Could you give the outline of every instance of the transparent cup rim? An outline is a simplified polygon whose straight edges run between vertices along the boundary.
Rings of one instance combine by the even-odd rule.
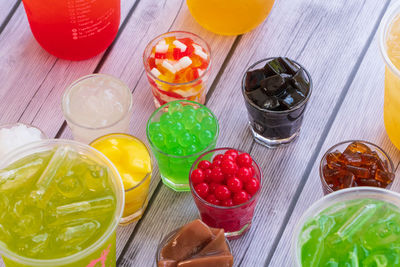
[[[152,155],[147,145],[142,141],[138,138],[132,135],[124,133],[112,133],[97,138],[90,143],[89,145],[91,146],[95,145],[96,142],[101,141],[104,139],[108,139],[109,138],[122,136],[123,137],[133,139],[144,146],[146,149],[150,159],[150,164],[151,170],[142,178],[138,184],[130,188],[126,189],[124,187],[124,192],[126,193],[131,191],[139,187],[140,186],[147,180],[151,177],[153,168],[153,164],[154,164]],[[99,150],[106,158],[107,156],[105,155]]]
[[[17,149],[0,160],[0,168],[3,168],[20,159],[18,156],[29,151],[36,151],[41,148],[46,148],[46,152],[49,146],[53,147],[56,145],[60,145],[77,147],[90,153],[98,160],[102,161],[110,170],[114,177],[115,184],[112,182],[115,192],[118,205],[113,216],[114,220],[110,224],[107,229],[99,239],[87,248],[76,253],[65,257],[54,259],[36,259],[23,256],[9,250],[0,245],[1,254],[10,259],[19,263],[35,266],[60,266],[78,261],[94,252],[101,247],[105,241],[109,239],[114,232],[119,223],[123,213],[123,209],[125,201],[125,195],[123,192],[123,185],[122,180],[116,168],[111,161],[107,158],[99,151],[92,147],[76,141],[63,139],[47,139],[33,142],[23,147]],[[33,152],[27,155],[35,153]]]
[[[396,76],[400,77],[400,70],[394,65],[387,52],[386,42],[387,40],[387,34],[388,34],[393,22],[395,18],[396,17],[400,15],[400,2],[398,1],[394,4],[393,4],[385,14],[380,24],[379,31],[379,49],[386,65],[392,72],[396,74]]]
[[[311,76],[307,69],[305,69],[303,65],[302,65],[296,61],[291,59],[290,60],[302,68],[306,74],[310,84],[307,96],[290,110],[276,111],[271,110],[263,109],[254,104],[247,96],[245,88],[245,84],[247,72],[252,69],[259,64],[265,62],[270,61],[280,57],[269,57],[257,61],[247,68],[243,76],[242,81],[242,90],[243,98],[244,96],[246,102],[256,109],[261,112],[267,113],[280,114],[287,114],[299,109],[300,108],[304,106],[309,100],[313,90],[313,84]]]
[[[169,31],[171,32],[164,33],[152,39],[147,45],[143,53],[143,62],[147,75],[148,75],[153,79],[170,86],[178,86],[194,84],[195,83],[202,80],[210,71],[211,67],[212,60],[211,49],[208,43],[202,38],[198,35],[190,32],[184,31]],[[197,78],[191,81],[182,83],[173,83],[162,80],[157,77],[152,73],[149,65],[147,61],[148,56],[150,55],[150,51],[151,51],[156,42],[160,40],[166,36],[174,35],[177,34],[183,34],[194,37],[200,40],[204,43],[205,47],[202,47],[205,49],[209,56],[209,62],[207,67],[205,71]]]
[[[218,209],[227,210],[235,209],[247,205],[257,199],[257,198],[260,194],[261,190],[262,190],[263,180],[262,175],[263,177],[262,171],[256,161],[253,158],[253,162],[255,166],[260,174],[259,181],[260,185],[258,191],[247,201],[241,204],[227,207],[225,206],[219,206],[208,202],[199,196],[195,189],[194,191],[194,186],[191,179],[191,175],[193,171],[194,171],[196,166],[204,157],[205,156],[212,153],[220,151],[226,151],[230,149],[234,149],[240,153],[240,154],[244,153],[248,153],[241,150],[235,148],[227,147],[223,147],[219,148],[216,148],[205,152],[197,158],[195,162],[192,165],[189,174],[189,183],[191,192],[205,205]]]
[[[67,121],[67,122],[84,129],[91,130],[100,130],[109,128],[114,126],[130,115],[132,109],[133,103],[133,97],[131,92],[128,86],[121,80],[109,74],[97,73],[87,75],[83,76],[71,83],[66,89],[63,95],[62,100],[62,110],[63,114]],[[67,104],[67,100],[73,89],[76,85],[85,80],[89,79],[95,77],[102,77],[109,78],[122,84],[125,91],[129,97],[129,105],[127,109],[121,117],[117,119],[113,122],[109,124],[104,126],[94,127],[89,127],[85,125],[78,123],[71,118],[66,110]]]
[[[210,150],[211,147],[213,147],[217,140],[219,135],[219,123],[217,118],[213,112],[207,107],[204,105],[194,101],[186,100],[176,100],[167,103],[158,108],[150,117],[147,122],[146,129],[146,135],[150,145],[152,149],[159,153],[172,158],[184,159],[187,158],[200,155],[206,151]],[[197,105],[203,108],[205,108],[210,112],[217,123],[216,124],[217,127],[216,132],[213,139],[208,146],[199,152],[193,154],[182,156],[172,155],[165,152],[159,149],[152,141],[150,137],[149,130],[149,126],[151,122],[155,115],[172,103],[176,103],[174,102],[185,103],[189,103],[192,105]]]
[[[163,247],[182,227],[184,227],[184,225],[181,227],[177,228],[165,235],[162,239],[157,248],[156,255],[156,262],[157,264],[159,260],[160,262],[160,254]],[[225,235],[225,240],[230,252],[232,253],[232,248],[229,241]],[[223,228],[218,228],[221,229]]]
[[[375,144],[368,141],[362,140],[347,140],[336,144],[331,147],[326,151],[321,159],[320,163],[319,172],[321,180],[322,186],[327,189],[330,193],[335,191],[332,190],[327,184],[323,175],[323,170],[324,162],[328,154],[335,150],[338,147],[345,144],[350,144],[354,142],[358,142],[369,145],[385,156],[388,161],[389,165],[389,171],[393,173],[394,168],[394,164],[389,156],[382,148]]]
[[[9,129],[16,126],[23,125],[29,128],[33,128],[39,130],[41,134],[41,138],[44,139],[48,139],[48,136],[39,128],[38,127],[31,124],[19,122],[15,122],[17,123],[12,123],[0,124],[0,129]]]
[[[301,267],[301,260],[299,252],[298,243],[298,238],[301,231],[307,219],[313,217],[318,214],[325,209],[330,207],[341,200],[336,200],[345,195],[351,195],[360,196],[359,199],[366,198],[371,198],[363,195],[374,194],[387,195],[396,199],[400,201],[400,194],[396,192],[387,189],[376,187],[371,187],[366,186],[362,187],[355,187],[343,189],[324,196],[316,201],[304,211],[300,218],[295,225],[293,230],[293,234],[291,240],[291,252],[292,258],[294,255],[295,266],[297,267]],[[390,203],[385,199],[381,200]],[[329,205],[324,205],[324,203],[329,203]],[[398,205],[398,206],[400,210],[400,205]]]

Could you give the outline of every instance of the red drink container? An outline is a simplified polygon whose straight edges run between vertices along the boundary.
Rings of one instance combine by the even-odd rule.
[[[257,163],[253,160],[252,165],[255,171],[255,178],[257,178],[260,184],[258,191],[246,202],[238,205],[228,207],[224,206],[219,206],[212,204],[201,198],[195,190],[191,179],[192,173],[197,167],[198,163],[203,160],[207,160],[212,161],[215,156],[219,154],[223,154],[231,148],[216,148],[218,149],[211,150],[203,154],[196,160],[192,166],[189,177],[189,182],[192,195],[199,212],[202,221],[212,228],[223,228],[225,232],[225,236],[229,239],[234,239],[238,238],[250,229],[254,212],[262,186],[262,173]],[[240,154],[245,152],[237,150]]]
[[[74,60],[81,60],[90,58],[104,51],[113,41],[118,31],[120,20],[120,0],[35,0],[23,0],[24,6],[32,33],[37,41],[46,51],[55,56],[63,59]]]

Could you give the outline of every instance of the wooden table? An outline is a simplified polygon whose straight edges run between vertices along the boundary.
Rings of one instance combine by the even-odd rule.
[[[269,18],[258,29],[242,36],[227,37],[215,35],[201,28],[191,17],[184,0],[122,0],[122,20],[119,34],[113,45],[103,54],[86,61],[72,62],[58,59],[45,52],[32,37],[21,1],[0,0],[0,123],[6,123],[19,121],[33,124],[44,130],[49,137],[72,138],[61,111],[60,104],[64,89],[77,78],[95,72],[112,74],[127,83],[133,92],[134,108],[130,132],[145,140],[145,123],[154,109],[152,97],[142,64],[142,53],[149,40],[158,34],[172,30],[187,30],[199,34],[212,46],[213,64],[206,104],[219,118],[221,131],[217,146],[233,146],[249,152],[261,165],[265,180],[251,230],[239,240],[231,242],[235,259],[235,266],[293,266],[290,261],[290,245],[293,226],[305,209],[322,196],[318,168],[322,154],[332,145],[345,139],[365,139],[377,144],[386,150],[397,167],[400,160],[400,153],[389,141],[383,125],[384,64],[377,46],[377,30],[382,17],[390,4],[390,0],[338,0],[332,1],[310,0],[277,0]],[[240,82],[246,68],[256,60],[277,55],[290,57],[302,63],[310,71],[314,84],[314,90],[305,117],[300,136],[296,141],[288,146],[272,150],[261,146],[254,142],[248,129],[246,112],[241,93]],[[196,208],[189,193],[177,193],[163,186],[156,168],[151,186],[151,195],[147,211],[140,221],[125,227],[118,227],[118,266],[154,266],[156,248],[163,236],[172,230],[198,217]],[[400,185],[397,181],[391,189],[399,191]]]

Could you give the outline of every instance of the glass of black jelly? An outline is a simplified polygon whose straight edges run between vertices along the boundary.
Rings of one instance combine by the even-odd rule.
[[[248,68],[243,78],[242,85],[242,91],[248,113],[250,128],[256,142],[271,148],[290,143],[298,136],[302,123],[304,113],[312,91],[312,81],[309,73],[304,67],[295,61],[285,57],[274,57],[261,60],[255,63]]]

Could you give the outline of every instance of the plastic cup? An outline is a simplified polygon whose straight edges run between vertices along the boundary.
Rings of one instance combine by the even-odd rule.
[[[189,177],[190,187],[193,198],[198,209],[202,221],[212,228],[223,228],[225,232],[225,236],[230,239],[234,239],[238,238],[250,229],[254,213],[262,186],[263,179],[261,170],[256,162],[253,160],[252,166],[253,165],[255,172],[255,177],[260,181],[260,186],[258,190],[247,202],[237,205],[231,207],[219,206],[210,203],[201,198],[194,189],[194,185]],[[212,161],[215,156],[219,154],[223,154],[231,148],[217,148],[204,153],[195,161],[190,171],[190,178],[192,172],[196,169],[199,162],[203,160],[207,160]],[[245,152],[237,150],[240,154]]]
[[[160,243],[157,248],[156,255],[156,262],[158,267],[158,262],[159,262],[161,257],[160,256],[162,248],[165,247],[166,243],[167,245],[173,237],[180,229],[181,228],[177,228],[169,233],[164,237]],[[232,249],[230,244],[227,238],[225,238],[225,240],[228,246],[230,252],[232,253]]]
[[[4,243],[0,243],[0,252],[7,267],[36,266],[61,266],[65,267],[82,266],[90,266],[94,267],[97,263],[104,264],[108,266],[115,266],[116,262],[116,229],[122,215],[124,203],[123,185],[120,177],[115,167],[103,154],[91,147],[74,141],[60,140],[44,140],[35,142],[20,148],[14,151],[0,161],[0,168],[4,168],[8,166],[12,163],[24,157],[31,155],[35,153],[48,151],[59,146],[66,146],[82,155],[86,156],[105,167],[109,169],[109,179],[116,197],[117,204],[112,220],[103,234],[92,244],[86,248],[76,253],[65,257],[54,259],[38,259],[25,257],[7,249]]]
[[[209,45],[199,36],[190,32],[180,31],[173,31],[158,36],[151,41],[147,45],[143,54],[143,61],[148,80],[150,84],[156,108],[169,102],[176,100],[189,100],[205,104],[207,81],[210,73],[212,57],[211,56],[211,51]],[[190,38],[204,49],[209,56],[209,61],[207,69],[197,78],[191,81],[180,83],[171,83],[158,78],[151,72],[151,68],[148,62],[148,59],[152,53],[152,49],[156,46],[158,42],[167,37],[186,38]]]
[[[133,136],[126,134],[109,134],[101,137],[93,141],[90,146],[94,147],[100,151],[114,163],[121,176],[122,180],[124,184],[130,184],[132,178],[136,175],[131,171],[135,164],[140,165],[141,161],[140,157],[131,159],[129,154],[125,154],[128,148],[120,147],[120,145],[114,141],[125,140],[140,147],[135,149],[145,150],[150,160],[150,172],[146,173],[137,183],[136,185],[128,187],[124,186],[125,190],[125,205],[123,215],[120,224],[123,225],[127,225],[140,219],[146,209],[148,202],[149,189],[152,173],[152,157],[150,152],[146,145],[139,139]],[[111,142],[113,143],[112,147],[102,145],[107,142]],[[129,162],[121,159],[123,157],[136,162],[129,163]],[[134,146],[130,152],[135,153]]]
[[[305,110],[313,88],[311,77],[307,70],[299,63],[293,60],[291,60],[305,71],[310,87],[307,96],[299,103],[290,110],[280,111],[275,111],[262,109],[253,103],[247,96],[245,89],[246,73],[253,70],[263,68],[266,63],[276,58],[275,56],[258,61],[249,67],[244,75],[242,82],[242,92],[248,113],[249,124],[251,132],[255,141],[260,144],[270,148],[274,148],[292,142],[299,134],[302,123]]]
[[[354,187],[337,191],[324,197],[320,199],[309,207],[301,217],[298,221],[294,229],[292,239],[291,246],[291,250],[292,266],[299,267],[309,267],[307,266],[302,266],[301,261],[301,248],[299,242],[299,237],[303,227],[307,221],[316,216],[321,212],[326,209],[338,203],[343,203],[347,201],[359,199],[374,199],[384,201],[395,205],[400,208],[400,194],[395,192],[380,188],[372,187]]]
[[[132,106],[132,95],[127,85],[120,80],[112,76],[104,74],[91,74],[80,78],[71,84],[64,93],[62,101],[62,110],[68,124],[71,129],[75,140],[88,144],[96,138],[112,133],[127,133],[129,128],[130,117]]]
[[[326,195],[331,193],[335,191],[330,187],[329,186],[326,181],[323,174],[323,167],[327,164],[327,160],[326,159],[328,154],[337,150],[341,152],[343,152],[347,147],[349,145],[354,142],[359,142],[369,147],[371,150],[376,152],[381,159],[385,162],[387,162],[387,166],[388,170],[390,173],[394,173],[394,166],[392,161],[388,155],[383,149],[376,145],[372,143],[366,141],[358,140],[347,140],[349,141],[344,141],[337,144],[328,149],[328,150],[324,155],[321,160],[320,166],[319,170],[323,193]],[[385,188],[390,189],[392,183]]]
[[[178,101],[170,102],[160,107],[152,114],[147,123],[146,131],[148,140],[152,151],[157,161],[163,183],[167,186],[176,191],[190,191],[189,182],[189,174],[191,166],[200,155],[209,150],[214,148],[219,134],[219,128],[218,121],[214,114],[208,108],[201,104],[191,101],[182,100]],[[180,156],[169,154],[155,145],[151,138],[149,128],[151,123],[159,120],[162,114],[168,112],[169,107],[172,103],[176,103],[178,102],[184,105],[189,105],[194,107],[195,109],[202,108],[206,109],[214,118],[216,122],[216,129],[212,141],[202,150],[196,153]]]
[[[398,115],[400,112],[400,72],[398,58],[398,47],[392,54],[392,59],[388,52],[388,40],[392,40],[394,44],[397,40],[389,36],[393,26],[397,31],[397,35],[400,35],[399,25],[400,7],[400,3],[395,3],[386,13],[380,24],[379,41],[379,47],[385,63],[385,84],[384,107],[384,122],[387,133],[392,143],[400,150],[400,118]],[[398,63],[395,65],[395,60]]]

